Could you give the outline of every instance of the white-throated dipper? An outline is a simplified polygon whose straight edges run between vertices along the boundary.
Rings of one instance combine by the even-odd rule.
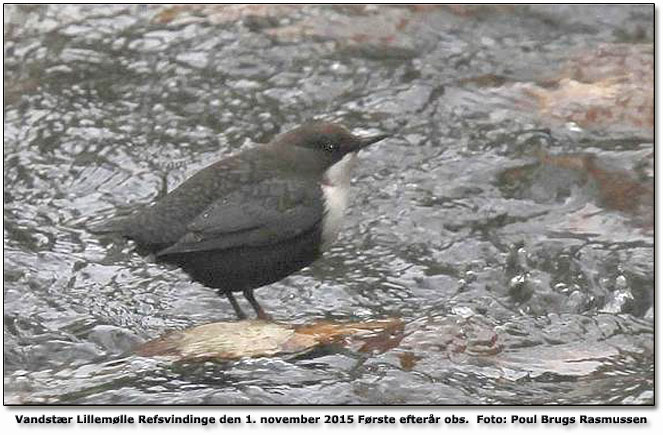
[[[347,203],[351,172],[359,150],[388,136],[357,137],[341,125],[324,122],[313,122],[279,135],[271,141],[217,162],[201,170],[153,205],[124,218],[115,218],[92,229],[95,233],[118,233],[136,242],[140,248],[155,253],[158,260],[177,265],[187,272],[193,279],[226,295],[241,320],[246,317],[232,293],[241,290],[260,318],[269,318],[252,294],[255,288],[277,281],[312,263],[337,236]]]

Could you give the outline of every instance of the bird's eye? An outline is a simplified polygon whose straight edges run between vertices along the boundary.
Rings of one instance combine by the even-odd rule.
[[[330,142],[325,142],[323,145],[323,149],[328,152],[330,152],[330,153],[335,151],[338,149],[338,145],[334,143]]]

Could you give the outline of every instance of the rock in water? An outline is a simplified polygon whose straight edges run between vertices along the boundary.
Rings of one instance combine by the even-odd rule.
[[[306,325],[290,325],[274,323],[258,320],[246,320],[235,322],[221,322],[203,325],[186,330],[170,333],[141,345],[136,352],[139,356],[162,357],[176,361],[217,359],[220,360],[232,360],[246,357],[293,356],[310,351],[316,347],[328,344],[339,343],[346,346],[358,346],[359,351],[382,350],[393,347],[400,341],[403,325],[401,319],[388,319],[376,321],[349,323],[338,323],[322,322]]]

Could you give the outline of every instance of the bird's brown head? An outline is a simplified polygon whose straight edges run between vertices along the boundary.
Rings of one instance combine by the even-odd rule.
[[[388,135],[381,135],[362,137],[354,135],[342,125],[326,122],[311,122],[278,136],[274,141],[277,145],[287,147],[293,150],[307,150],[306,154],[316,155],[316,160],[323,162],[324,168],[328,168],[343,159],[347,154],[359,151],[369,145],[384,139]]]

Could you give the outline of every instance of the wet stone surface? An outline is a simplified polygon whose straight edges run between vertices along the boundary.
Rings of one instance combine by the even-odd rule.
[[[653,402],[654,257],[653,252],[653,8],[649,6],[258,6],[4,5],[4,367],[6,403],[144,404],[238,403],[645,404]],[[295,327],[320,323],[341,324],[400,319],[403,333],[384,340],[345,342],[340,346],[324,346],[293,358],[282,354],[218,361],[174,362],[135,354],[135,347],[170,332],[235,319],[229,303],[176,269],[140,256],[129,241],[98,238],[86,229],[92,224],[151,202],[206,165],[313,118],[340,122],[359,133],[390,133],[392,138],[360,154],[347,219],[338,241],[316,264],[255,293],[277,322]]]

